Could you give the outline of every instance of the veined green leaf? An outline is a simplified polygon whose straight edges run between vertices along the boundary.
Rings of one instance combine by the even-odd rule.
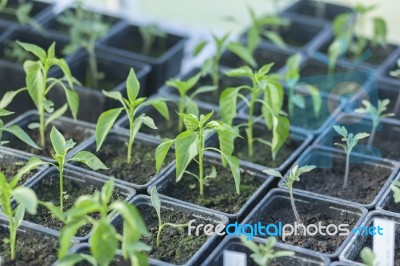
[[[8,132],[12,134],[25,143],[34,148],[39,149],[41,148],[29,137],[29,136],[22,128],[17,125],[12,125],[7,128],[3,128],[3,130]]]
[[[37,209],[38,201],[37,197],[35,193],[32,189],[25,187],[21,186],[16,188],[12,191],[12,195],[17,202],[25,208],[27,212],[31,214],[35,214]]]
[[[198,150],[197,146],[198,138],[198,133],[191,131],[186,131],[180,134],[179,134],[175,141],[176,166],[176,181],[178,182],[182,177],[187,167],[194,157],[198,155]]]
[[[18,41],[16,42],[24,49],[29,52],[33,54],[42,61],[42,62],[46,60],[47,57],[46,52],[45,50],[40,47],[36,45],[22,42]]]
[[[87,151],[81,151],[67,161],[77,161],[82,163],[86,165],[90,168],[95,171],[100,169],[104,170],[108,169],[98,157],[91,153]]]
[[[174,142],[174,140],[172,139],[164,139],[162,143],[157,146],[156,153],[156,167],[157,173],[159,172],[171,147]]]
[[[53,126],[51,131],[50,134],[50,139],[55,152],[58,155],[65,155],[66,153],[66,142],[64,136],[57,130],[55,126]]]
[[[115,108],[102,113],[99,118],[96,125],[96,150],[98,151],[102,145],[115,122],[119,116],[123,109],[124,108]]]
[[[128,98],[131,103],[136,100],[137,97],[139,93],[140,88],[140,84],[136,76],[136,74],[133,68],[131,68],[130,72],[127,79],[126,84]]]
[[[24,62],[24,68],[26,75],[26,83],[27,89],[35,105],[38,109],[41,109],[43,104],[42,100],[42,96],[44,92],[45,82],[44,78],[41,71],[42,65],[40,62],[30,61],[28,60]]]
[[[279,116],[274,116],[273,121],[273,134],[271,151],[273,160],[275,160],[276,156],[276,155],[284,144],[289,136],[290,128],[290,124],[289,120],[285,117]]]

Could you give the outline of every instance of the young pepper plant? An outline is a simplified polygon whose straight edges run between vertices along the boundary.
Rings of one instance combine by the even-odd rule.
[[[393,196],[395,203],[400,203],[400,181],[398,181],[394,182],[391,186],[391,190],[393,191]]]
[[[167,34],[161,30],[158,25],[154,24],[149,24],[151,25],[146,25],[139,27],[139,31],[142,39],[143,41],[142,53],[146,55],[150,54],[150,52],[157,38],[161,40],[165,41]]]
[[[30,15],[33,8],[33,2],[18,1],[18,4],[16,8],[8,6],[9,2],[8,0],[0,0],[0,13],[11,15],[16,17],[16,18],[21,25],[29,25],[39,31],[42,31],[43,29],[38,22],[33,19]]]
[[[220,106],[222,120],[232,126],[233,119],[237,114],[237,98],[242,99],[247,105],[249,109],[248,122],[240,126],[245,126],[248,144],[248,153],[250,157],[254,155],[253,147],[255,140],[271,147],[272,160],[275,160],[277,154],[289,136],[290,124],[288,118],[284,116],[282,109],[284,97],[284,91],[278,80],[276,75],[268,74],[273,64],[266,64],[257,71],[253,71],[247,66],[229,71],[225,74],[232,77],[244,77],[249,78],[252,82],[252,86],[245,85],[237,87],[226,88],[221,95],[219,104]],[[261,104],[261,116],[268,130],[272,131],[272,140],[271,142],[253,137],[253,128],[255,121],[253,117],[256,102]],[[250,92],[250,99],[247,99],[245,95],[240,92],[243,90]]]
[[[266,266],[270,265],[276,259],[280,257],[289,257],[294,256],[295,253],[292,251],[284,251],[286,250],[278,251],[274,251],[274,247],[277,241],[275,237],[267,237],[265,244],[258,244],[251,240],[247,240],[244,236],[241,239],[242,243],[253,253],[250,256],[257,265],[262,266]]]
[[[158,228],[156,240],[156,244],[158,248],[160,245],[160,241],[161,233],[164,228],[164,227],[168,226],[176,228],[183,228],[188,226],[188,223],[184,224],[164,223],[162,222],[161,213],[161,202],[158,194],[157,189],[154,185],[151,190],[151,202],[156,211],[159,223]]]
[[[50,46],[47,52],[38,46],[26,43],[18,42],[21,47],[39,59],[36,61],[28,60],[24,62],[23,66],[26,74],[26,87],[30,96],[34,103],[39,113],[39,123],[33,123],[28,126],[32,129],[38,128],[40,133],[40,146],[45,147],[45,131],[47,126],[66,112],[69,106],[70,110],[74,119],[76,119],[79,106],[79,97],[77,93],[73,88],[74,82],[76,82],[72,75],[68,65],[64,59],[55,58],[55,42]],[[54,111],[54,104],[51,100],[47,99],[47,95],[56,85],[62,87],[65,93],[67,101],[68,102],[58,109]],[[59,78],[49,77],[48,74],[50,70],[57,67],[59,67],[64,75],[64,78]],[[52,114],[45,120],[45,112]],[[66,81],[67,85],[63,82]]]
[[[287,175],[283,176],[282,175],[281,173],[277,171],[272,169],[269,169],[262,171],[269,175],[283,179],[285,185],[288,189],[290,196],[291,204],[297,224],[301,224],[301,220],[298,213],[295,203],[293,193],[293,188],[294,182],[299,181],[300,181],[300,176],[305,173],[309,172],[316,168],[316,166],[312,165],[307,165],[300,167],[298,166],[300,165],[295,165],[290,171]]]
[[[378,102],[377,107],[376,107],[369,102],[370,101],[364,100],[362,101],[363,107],[357,108],[355,112],[363,114],[369,114],[371,118],[372,122],[372,127],[369,139],[368,140],[368,147],[371,147],[372,143],[373,143],[377,128],[383,119],[394,116],[394,113],[388,113],[384,114],[384,113],[387,109],[388,104],[389,105],[390,101],[389,99],[385,99],[383,100],[378,100]]]
[[[343,189],[347,188],[349,172],[350,164],[350,156],[353,149],[357,144],[359,140],[363,139],[369,136],[369,134],[364,132],[363,133],[359,133],[354,135],[353,133],[348,133],[347,129],[343,126],[335,126],[337,125],[333,126],[334,130],[343,138],[341,140],[345,142],[345,144],[339,143],[333,143],[336,145],[340,147],[345,151],[346,155],[346,160],[345,173],[343,185]]]
[[[38,200],[36,195],[32,189],[22,186],[18,186],[20,180],[23,175],[42,165],[41,161],[35,158],[31,158],[26,165],[21,168],[16,175],[9,179],[4,174],[0,172],[0,209],[2,214],[8,219],[9,237],[7,241],[10,246],[11,261],[15,259],[16,237],[18,228],[19,228],[23,220],[26,211],[31,214],[35,214],[38,204]],[[15,209],[12,203],[12,198],[14,198],[17,203]]]
[[[116,254],[119,247],[121,248],[124,259],[129,260],[134,265],[148,265],[147,256],[143,252],[152,250],[149,246],[140,241],[141,238],[151,236],[138,210],[132,205],[126,202],[118,200],[111,203],[111,201],[114,190],[114,179],[110,179],[104,185],[100,191],[96,191],[93,195],[86,195],[80,196],[69,210],[63,213],[51,202],[39,202],[51,211],[54,216],[63,221],[65,225],[61,231],[59,239],[60,246],[58,252],[58,265],[74,265],[79,262],[86,260],[93,265],[109,266]],[[89,239],[90,249],[90,254],[69,254],[68,252],[73,238],[81,227],[88,224],[92,225],[92,232]],[[107,214],[113,212],[117,212],[123,217],[123,224],[122,235],[118,233],[111,223],[112,216]],[[94,214],[98,214],[98,218],[94,218]]]
[[[376,256],[371,248],[367,247],[365,247],[361,250],[360,255],[360,257],[363,263],[363,265],[368,266],[377,266],[379,263],[376,262]]]
[[[157,129],[153,119],[145,114],[144,113],[137,116],[137,112],[144,107],[150,105],[154,107],[162,116],[169,120],[169,115],[168,108],[165,102],[159,99],[154,99],[146,101],[145,97],[138,98],[140,88],[140,84],[133,69],[131,69],[126,82],[127,98],[123,98],[121,92],[109,92],[102,90],[105,96],[118,101],[121,103],[122,107],[117,108],[106,111],[100,115],[96,125],[96,143],[97,151],[100,149],[112,127],[115,122],[120,115],[122,111],[125,111],[129,121],[129,139],[127,145],[127,163],[131,163],[132,150],[135,138],[143,123],[144,124],[153,129]]]
[[[176,170],[176,182],[180,181],[185,173],[195,177],[199,183],[200,196],[204,196],[204,187],[205,181],[209,178],[215,178],[217,174],[215,168],[212,168],[211,172],[205,175],[204,170],[204,151],[213,151],[219,153],[222,157],[222,162],[224,167],[229,165],[235,184],[237,194],[240,194],[240,172],[239,159],[231,155],[234,149],[234,140],[238,135],[236,131],[226,123],[219,121],[209,121],[214,113],[212,112],[205,115],[201,114],[199,118],[192,114],[179,114],[183,119],[186,130],[178,135],[175,140],[166,138],[156,149],[156,168],[158,172],[161,168],[168,152],[173,144],[175,144]],[[219,143],[219,148],[205,147],[205,138],[212,132],[217,132]],[[188,172],[187,168],[192,161],[198,163],[198,173]]]

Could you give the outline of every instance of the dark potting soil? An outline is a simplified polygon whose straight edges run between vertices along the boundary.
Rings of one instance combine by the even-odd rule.
[[[26,265],[37,266],[43,266],[52,265],[57,259],[57,250],[58,242],[56,238],[51,238],[44,236],[32,235],[20,233],[17,233],[16,248],[16,259],[11,261],[10,256],[10,245],[4,242],[9,236],[8,230],[3,227],[0,227],[0,256],[2,265],[15,266],[22,266]]]
[[[300,182],[295,182],[294,187],[300,189],[340,198],[357,202],[364,204],[368,204],[372,202],[390,175],[392,170],[381,166],[368,164],[351,164],[348,182],[348,187],[345,189],[342,188],[343,184],[345,168],[345,158],[334,158],[333,163],[331,168],[317,168],[310,172],[303,174]]]
[[[18,161],[12,162],[5,160],[1,160],[0,163],[0,172],[4,174],[9,181],[13,176],[17,174],[20,169],[28,162],[26,161]],[[19,184],[23,184],[26,181],[36,173],[37,173],[37,170],[32,170],[21,177]]]
[[[390,198],[387,205],[383,208],[385,210],[397,213],[400,213],[400,203],[395,203],[393,197],[394,196],[390,196]]]
[[[299,235],[287,236],[284,242],[281,238],[281,241],[291,245],[298,246],[320,252],[330,254],[334,253],[346,238],[348,236],[332,235],[333,236],[319,234],[312,236],[311,235],[305,236],[302,234],[297,234]],[[318,210],[319,206],[308,206],[305,208],[301,208],[302,206],[296,202],[297,209],[302,223],[307,227],[308,225],[321,223],[322,226],[327,226],[334,223],[337,227],[340,224],[349,224],[349,231],[353,228],[357,221],[353,218],[349,217],[343,218],[339,217],[331,218],[324,213],[330,210]],[[284,224],[294,224],[295,220],[292,208],[288,207],[287,208],[273,209],[275,210],[265,215],[260,219],[263,224],[265,224],[282,222]]]
[[[84,195],[92,195],[102,188],[92,185],[85,186],[68,178],[64,178],[64,192],[66,192],[64,199],[64,211],[70,209],[73,205],[78,197]],[[59,176],[56,174],[42,179],[39,185],[34,189],[40,201],[52,202],[57,206],[59,206]],[[61,230],[64,224],[51,214],[49,210],[39,204],[36,215],[26,214],[24,219],[31,222],[56,230]],[[82,237],[91,232],[91,225],[84,225],[78,232],[76,236]],[[111,201],[119,200],[123,200],[125,196],[117,191],[114,190]],[[94,217],[98,217],[98,213],[91,216]]]
[[[135,142],[132,151],[131,163],[127,163],[127,148],[124,142],[120,141],[110,141],[105,143],[102,147],[96,154],[100,159],[109,169],[107,170],[99,170],[99,172],[106,175],[113,176],[118,179],[140,185],[146,184],[152,178],[156,175],[156,166],[155,155],[156,145],[152,145],[147,143],[142,143],[138,141]],[[164,165],[165,166],[174,160],[174,152],[170,151],[167,155]]]
[[[256,141],[254,141],[253,150],[254,148],[254,155],[249,157],[248,151],[248,147],[246,135],[243,128],[239,134],[244,138],[235,138],[235,148],[234,155],[242,160],[250,162],[267,167],[274,168],[279,167],[288,157],[292,155],[301,144],[301,141],[289,137],[285,143],[281,148],[276,156],[275,160],[272,160],[271,150],[269,146]],[[266,129],[264,130],[253,130],[253,134],[254,138],[260,138],[269,142],[272,138],[272,134]]]
[[[124,39],[118,45],[121,49],[141,54],[144,54],[143,45],[143,41],[141,37],[136,35],[131,34],[133,35],[124,35]],[[168,40],[168,37],[164,38],[156,37],[154,44],[146,55],[154,58],[158,58],[162,56],[168,49],[170,40]]]
[[[199,185],[197,179],[190,175],[184,174],[183,178],[177,183],[174,182],[168,183],[161,193],[177,199],[220,211],[231,214],[238,212],[246,202],[262,184],[263,180],[256,178],[255,174],[249,171],[241,170],[240,195],[237,195],[234,180],[229,168],[225,168],[212,161],[204,161],[204,176],[210,173],[213,165],[216,169],[217,174],[216,178],[209,178],[205,181],[204,190],[204,197],[201,197],[199,193]],[[198,174],[198,168],[197,164],[189,164],[188,171],[192,173]],[[189,193],[181,193],[184,191]]]

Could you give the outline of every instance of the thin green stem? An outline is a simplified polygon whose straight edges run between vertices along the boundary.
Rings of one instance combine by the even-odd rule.
[[[92,46],[88,46],[87,49],[89,58],[89,62],[90,76],[92,78],[86,79],[92,84],[87,84],[89,88],[98,88],[98,76],[97,61],[95,52],[95,48]]]
[[[292,207],[295,217],[297,223],[300,224],[301,224],[301,221],[295,204],[293,193],[293,188],[291,188],[293,187],[289,188],[290,198]]]
[[[200,196],[204,197],[204,179],[203,166],[204,168],[203,161],[203,154],[204,150],[203,139],[203,131],[202,127],[200,127],[199,132],[198,148],[199,158],[199,182]]]
[[[44,148],[46,143],[45,142],[45,119],[44,115],[45,111],[43,103],[41,103],[39,109],[38,107],[39,115],[39,124],[40,142],[40,146]],[[47,65],[45,65],[43,71],[43,80],[46,81],[47,81],[48,72],[49,70],[49,66]],[[47,89],[47,83],[45,82],[43,84],[43,90],[42,101],[44,101],[46,97]]]
[[[343,189],[346,189],[347,187],[348,180],[349,170],[350,153],[352,151],[348,151],[346,155],[346,159],[345,174],[344,178]]]
[[[64,162],[61,162],[59,166],[59,170],[60,186],[60,209],[61,213],[63,212],[63,208],[64,192],[64,183],[63,174],[64,166]]]
[[[184,113],[185,109],[185,96],[184,94],[180,94],[180,100],[178,106],[178,110],[180,114]],[[180,115],[179,117],[178,124],[178,129],[179,133],[182,132],[183,128],[183,119]]]
[[[129,138],[127,148],[127,163],[129,164],[131,162],[132,152],[133,145],[134,139],[134,133],[133,135],[134,127],[134,121],[133,119],[129,119],[130,123],[130,128],[129,133],[130,131]]]
[[[249,107],[249,111],[247,127],[247,133],[248,149],[248,153],[250,157],[252,157],[254,153],[253,148],[253,125],[254,107],[255,103],[257,99],[256,100],[256,95],[253,93],[252,93]]]

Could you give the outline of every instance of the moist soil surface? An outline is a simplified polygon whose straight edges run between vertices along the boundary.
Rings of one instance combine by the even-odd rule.
[[[56,238],[51,238],[43,236],[33,235],[28,235],[20,233],[17,234],[16,247],[16,259],[11,261],[10,256],[10,248],[9,244],[6,244],[4,240],[9,237],[8,231],[2,227],[0,229],[0,254],[2,265],[13,266],[22,266],[26,265],[35,266],[48,266],[53,264],[57,259],[57,250],[58,242]]]
[[[368,204],[372,202],[392,172],[390,169],[376,165],[366,164],[351,164],[348,182],[348,187],[344,189],[342,188],[345,171],[345,158],[334,158],[332,168],[317,168],[310,172],[303,174],[300,182],[295,182],[294,186],[295,188],[317,193],[319,194],[331,196],[364,204]]]
[[[212,161],[204,161],[204,176],[210,173],[213,165],[216,169],[217,174],[216,178],[210,178],[205,181],[204,190],[204,197],[201,197],[199,193],[199,185],[197,179],[190,175],[186,174],[183,177],[179,182],[175,183],[175,177],[170,177],[174,180],[164,187],[160,193],[180,200],[192,203],[226,213],[233,214],[239,211],[246,202],[262,184],[264,180],[256,177],[253,172],[241,170],[240,196],[236,192],[235,185],[232,174],[228,168],[225,168]],[[190,164],[187,170],[192,173],[198,174],[198,169],[197,164]],[[175,175],[174,171],[171,175]]]
[[[96,154],[100,159],[109,169],[107,170],[99,170],[98,172],[106,175],[113,176],[117,179],[136,184],[143,185],[149,182],[153,177],[157,175],[156,170],[156,166],[155,155],[156,145],[146,143],[142,143],[138,141],[135,142],[132,150],[132,155],[131,162],[127,164],[127,149],[125,142],[113,140],[114,141],[107,141]],[[165,160],[164,167],[174,160],[174,152],[170,150]]]
[[[28,162],[26,161],[17,161],[11,162],[7,160],[1,160],[0,163],[0,172],[4,174],[7,178],[9,180],[15,175],[16,175],[19,170]],[[37,170],[33,170],[29,172],[22,176],[19,183],[22,184],[26,181],[36,173],[37,173]]]
[[[64,199],[64,211],[70,209],[73,205],[78,197],[84,195],[92,195],[97,191],[101,189],[100,185],[98,186],[91,185],[83,186],[79,184],[79,183],[68,178],[64,178],[64,192],[66,192]],[[37,195],[39,200],[47,202],[52,202],[57,206],[59,206],[59,176],[55,174],[54,175],[42,179],[39,185],[34,190]],[[36,215],[26,214],[24,219],[31,222],[56,230],[61,230],[64,224],[51,214],[49,210],[39,204]],[[90,233],[91,227],[90,225],[84,225],[78,232],[76,236],[82,237]],[[111,201],[120,200],[124,200],[124,194],[114,191]],[[92,217],[99,217],[95,213]]]
[[[242,160],[254,163],[260,165],[268,167],[273,168],[279,167],[288,157],[292,155],[301,144],[302,141],[295,140],[289,136],[285,143],[281,148],[277,154],[275,160],[272,160],[271,150],[269,146],[256,141],[254,141],[253,150],[254,148],[254,155],[249,157],[248,151],[248,147],[246,135],[243,128],[239,134],[244,138],[235,138],[235,148],[234,155]],[[260,130],[253,130],[253,134],[254,138],[260,138],[269,142],[272,138],[272,134],[266,129],[264,131]]]
[[[295,236],[287,236],[284,241],[281,239],[279,240],[290,245],[299,246],[323,253],[333,254],[346,238],[348,236],[340,236],[339,234],[331,236],[318,234],[313,236],[309,235],[305,237],[302,233]],[[340,224],[349,224],[349,231],[353,228],[357,221],[353,218],[347,217],[342,218],[338,216],[334,218],[330,218],[325,212],[329,212],[329,209],[323,210],[319,210],[319,206],[308,206],[305,208],[301,208],[302,206],[296,202],[296,206],[302,223],[306,226],[313,224],[317,224],[320,222],[324,227],[334,223],[337,227]],[[295,220],[292,208],[291,209],[289,203],[287,208],[276,209],[260,218],[261,222],[265,224],[282,222],[284,224],[294,224]],[[309,211],[312,210],[312,213]]]
[[[397,213],[400,213],[400,205],[399,203],[395,203],[393,197],[394,196],[390,196],[390,198],[388,204],[382,209],[389,211]]]

